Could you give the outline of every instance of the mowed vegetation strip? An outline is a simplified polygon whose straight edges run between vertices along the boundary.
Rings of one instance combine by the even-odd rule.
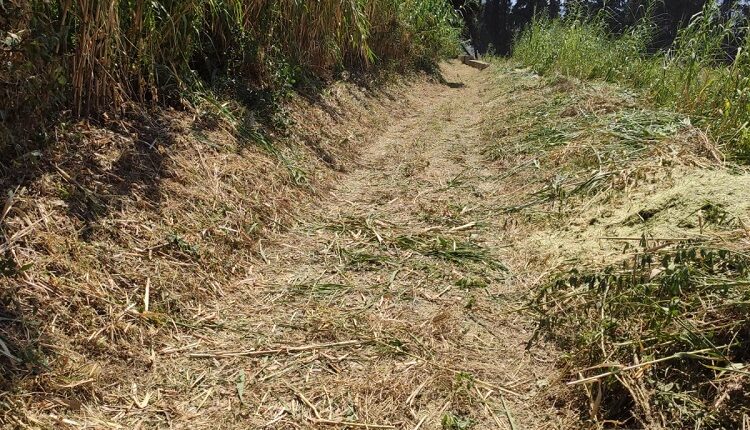
[[[508,202],[498,209],[513,216],[530,237],[518,244],[528,252],[542,252],[549,272],[517,312],[536,318],[538,325],[529,345],[539,340],[554,340],[562,352],[558,364],[567,370],[569,390],[557,393],[591,425],[611,424],[616,427],[667,428],[739,428],[748,415],[747,344],[750,244],[750,205],[744,196],[750,187],[750,173],[745,166],[727,163],[716,143],[682,113],[667,110],[626,87],[598,81],[582,81],[549,70],[546,76],[538,76],[518,63],[497,63],[504,70],[496,79],[497,91],[490,98],[491,108],[510,112],[511,120],[500,123],[485,118],[486,156],[508,172],[499,192]],[[505,102],[512,93],[512,105],[494,105],[493,98]]]

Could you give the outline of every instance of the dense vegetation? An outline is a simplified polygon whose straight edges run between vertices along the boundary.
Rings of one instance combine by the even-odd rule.
[[[606,222],[593,218],[589,225],[606,224],[606,229],[635,227],[629,234],[598,234],[598,239],[627,241],[618,254],[578,261],[546,282],[529,305],[539,322],[537,335],[552,339],[567,353],[561,361],[572,370],[571,386],[578,390],[581,414],[602,426],[653,428],[744,428],[748,422],[747,349],[748,337],[748,231],[744,222],[748,209],[730,206],[735,201],[745,201],[732,190],[748,188],[737,180],[748,171],[735,161],[746,162],[750,149],[750,41],[747,36],[750,25],[745,8],[735,2],[684,2],[682,10],[705,3],[692,17],[675,21],[674,33],[670,33],[658,16],[666,1],[641,8],[638,19],[625,26],[615,18],[622,9],[603,9],[592,14],[589,8],[569,8],[561,18],[537,15],[514,42],[512,57],[551,79],[568,80],[600,88],[610,82],[635,98],[630,105],[639,111],[637,122],[608,107],[602,115],[621,115],[604,121],[597,114],[584,111],[544,116],[548,128],[555,131],[568,121],[576,121],[581,131],[603,123],[606,129],[595,141],[620,140],[617,152],[596,148],[596,167],[588,166],[594,176],[639,177],[622,190],[629,202],[645,203],[633,196],[654,182],[674,193],[661,205],[645,206],[627,218]],[[683,192],[675,189],[690,183],[689,177],[663,178],[658,171],[674,165],[658,156],[660,141],[677,154],[676,146],[690,145],[683,154],[711,159],[712,168],[701,171],[701,178],[722,170],[727,153],[733,172],[719,177],[710,192],[705,183],[688,185]],[[555,139],[585,147],[585,136],[564,129]],[[610,195],[605,201],[608,212],[617,207]],[[643,162],[661,164],[644,170]],[[606,102],[617,104],[608,94]],[[671,217],[658,214],[671,211]]]
[[[74,116],[87,116],[124,111],[129,101],[141,103],[190,102],[189,92],[202,88],[229,90],[251,103],[262,91],[283,89],[304,78],[325,79],[345,68],[368,69],[396,63],[405,68],[428,65],[454,48],[456,32],[454,11],[445,0],[356,0],[343,2],[335,0],[308,1],[294,0],[106,0],[46,1],[0,2],[0,147],[9,140],[11,124],[44,117],[62,111],[69,111]]]
[[[689,114],[693,120],[708,129],[713,136],[722,142],[731,144],[739,155],[746,156],[750,143],[750,48],[750,40],[741,38],[748,30],[748,21],[739,14],[727,20],[718,5],[711,3],[678,32],[672,45],[653,54],[648,51],[657,32],[655,25],[648,15],[637,24],[620,34],[612,34],[603,15],[591,20],[580,14],[570,14],[561,20],[538,19],[520,36],[514,49],[514,56],[540,73],[557,72],[586,79],[595,78],[622,83],[641,89],[657,104]]]
[[[455,8],[461,11],[467,25],[467,35],[472,38],[480,51],[506,54],[510,52],[514,36],[530,24],[534,16],[545,15],[551,18],[567,15],[573,10],[591,16],[599,15],[608,30],[615,33],[621,33],[644,17],[647,5],[651,6],[651,20],[656,31],[651,41],[650,50],[668,47],[675,38],[678,31],[687,24],[692,16],[701,11],[708,0],[522,0],[489,0],[485,1],[473,0],[453,0]],[[744,0],[717,0],[722,14],[726,17],[737,13],[748,14],[748,6]]]

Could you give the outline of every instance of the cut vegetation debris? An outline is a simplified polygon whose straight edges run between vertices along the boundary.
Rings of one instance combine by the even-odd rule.
[[[703,10],[693,16],[683,16],[679,21],[684,22],[671,45],[657,52],[652,52],[662,36],[662,16],[652,16],[661,7],[687,13],[683,6],[667,6],[648,2],[635,5],[619,6],[630,12],[624,13],[637,21],[631,24],[606,22],[618,14],[602,6],[594,18],[586,16],[586,8],[574,4],[561,19],[551,20],[540,13],[517,39],[513,50],[515,59],[531,67],[539,73],[556,73],[586,79],[598,79],[623,84],[643,91],[645,97],[656,104],[691,116],[714,137],[732,149],[731,156],[746,160],[750,146],[750,110],[748,106],[748,76],[750,72],[750,38],[746,37],[750,24],[745,12],[740,12],[740,3],[704,1],[692,5],[704,5]],[[610,26],[625,25],[621,33],[613,34]]]
[[[595,131],[613,143],[638,149],[631,150],[593,143],[589,146],[597,153],[599,169],[613,173],[610,186],[594,196],[583,195],[571,202],[557,232],[540,232],[531,243],[559,246],[559,254],[568,256],[563,271],[553,275],[524,309],[540,321],[535,336],[552,339],[566,352],[560,363],[571,371],[569,384],[579,396],[570,401],[586,419],[599,426],[659,428],[746,428],[750,420],[747,364],[749,275],[750,233],[746,225],[750,219],[750,175],[745,167],[727,165],[721,147],[734,159],[743,159],[747,153],[746,42],[729,61],[719,60],[723,47],[746,28],[747,22],[720,22],[718,4],[706,1],[706,7],[679,34],[671,50],[653,56],[645,52],[654,33],[649,18],[619,37],[608,34],[601,18],[590,21],[571,15],[560,21],[537,20],[518,41],[515,57],[540,72],[606,80],[640,88],[653,103],[692,115],[695,123],[710,132],[711,137],[693,127],[691,120],[660,109],[619,109]],[[518,207],[527,208],[554,200],[548,197]],[[724,144],[719,148],[711,138],[717,138]]]
[[[366,91],[347,83],[335,84],[320,101],[292,97],[286,135],[269,133],[259,145],[250,145],[233,130],[196,123],[202,119],[171,112],[150,135],[135,134],[137,124],[122,121],[117,132],[91,127],[64,128],[70,142],[86,142],[91,152],[46,149],[38,168],[0,204],[0,284],[4,309],[0,318],[0,360],[3,364],[0,421],[5,427],[190,428],[350,428],[417,429],[742,428],[750,419],[748,343],[750,339],[750,170],[736,164],[688,112],[676,113],[615,85],[560,76],[541,76],[511,60],[493,60],[490,68],[482,72],[455,61],[441,65],[442,80],[422,79]]]
[[[158,373],[160,358],[212,349],[201,341],[202,333],[232,333],[249,330],[252,310],[217,311],[211,305],[237,288],[251,288],[257,267],[272,263],[272,236],[289,228],[302,214],[296,202],[317,198],[331,186],[333,178],[353,165],[354,142],[365,143],[372,130],[381,130],[388,115],[411,107],[410,90],[437,85],[422,77],[407,85],[400,81],[368,90],[349,83],[334,83],[328,96],[313,103],[302,97],[291,98],[286,107],[291,121],[283,137],[277,136],[260,147],[246,144],[244,137],[223,126],[204,125],[204,116],[166,111],[158,123],[139,124],[124,120],[118,133],[88,125],[61,129],[60,144],[39,154],[38,164],[16,176],[13,169],[2,180],[14,193],[5,195],[0,206],[0,283],[4,308],[0,317],[0,351],[3,361],[0,402],[0,427],[19,422],[33,426],[56,428],[60,416],[77,416],[76,422],[107,427],[114,422],[128,428],[138,419],[108,415],[101,405],[126,405],[132,397],[130,380],[138,376],[138,401],[144,410],[167,399],[165,393],[181,393],[180,411],[168,420],[186,420],[214,398],[197,365],[180,365],[170,368],[171,376]],[[300,295],[328,300],[348,293],[348,282],[292,282],[279,288],[293,297]],[[291,159],[308,174],[303,187],[286,162]],[[245,402],[250,400],[256,370],[246,369]],[[279,347],[285,340],[267,342],[259,339],[243,347]],[[73,149],[74,144],[92,149],[89,154]],[[166,423],[155,418],[153,425]]]
[[[499,193],[514,205],[500,207],[519,221],[517,228],[530,233],[519,245],[528,252],[542,252],[546,274],[518,313],[535,318],[539,323],[529,346],[542,339],[554,341],[561,351],[558,364],[568,372],[566,387],[555,394],[580,414],[580,419],[596,426],[623,428],[740,428],[750,415],[746,369],[748,333],[747,302],[750,292],[750,232],[746,226],[750,219],[750,173],[745,167],[727,165],[716,145],[684,116],[635,101],[632,94],[609,84],[580,82],[567,78],[538,76],[515,69],[516,83],[495,82],[507,94],[514,94],[513,102],[501,109],[532,115],[530,122],[511,122],[512,132],[497,133],[493,123],[485,123],[491,147],[487,158],[510,169]],[[524,145],[515,144],[517,135],[555,137],[552,146],[549,139],[526,139]],[[562,137],[547,130],[566,130]]]
[[[505,329],[498,321],[514,321],[507,311],[512,296],[508,247],[495,218],[482,208],[494,170],[482,162],[477,128],[467,135],[463,126],[474,118],[464,103],[480,105],[480,72],[456,63],[445,67],[444,77],[468,84],[454,88],[425,78],[365,90],[349,83],[334,84],[320,101],[293,97],[288,105],[286,132],[251,136],[232,112],[216,118],[207,113],[166,112],[148,135],[141,133],[143,125],[123,120],[118,131],[72,125],[62,141],[93,145],[89,154],[62,147],[45,148],[38,166],[2,205],[3,252],[1,282],[5,306],[0,324],[0,358],[3,364],[0,422],[5,426],[56,428],[61,425],[101,427],[270,428],[333,426],[344,428],[427,428],[507,425],[509,417],[526,422],[543,422],[541,415],[522,407],[537,391],[532,365],[517,334],[531,335],[533,326],[525,322]],[[373,130],[380,130],[377,142],[368,142]],[[442,121],[448,111],[457,121]]]

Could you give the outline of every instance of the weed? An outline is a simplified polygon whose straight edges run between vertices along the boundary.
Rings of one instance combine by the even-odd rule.
[[[720,392],[702,389],[705,383],[720,384],[725,373],[747,358],[748,296],[747,288],[750,283],[750,257],[743,252],[682,242],[670,251],[660,246],[654,252],[645,248],[620,264],[589,271],[573,270],[547,285],[533,301],[532,306],[540,324],[535,336],[546,334],[570,352],[569,365],[588,368],[582,374],[605,385],[606,393],[598,419],[621,419],[621,408],[617,407],[618,397],[630,392],[629,384],[642,384],[642,393],[651,393],[646,399],[632,398],[634,402],[648,402],[637,410],[643,411],[657,408],[668,417],[666,422],[682,427],[691,427],[699,417],[706,426],[731,428],[741,424],[742,416],[748,408],[726,404],[725,409],[708,407],[716,402]],[[635,380],[628,378],[626,369],[637,369],[646,376]],[[686,403],[701,413],[682,414]],[[645,422],[654,417],[640,416]]]
[[[362,250],[352,251],[342,250],[342,256],[348,267],[357,270],[372,270],[388,266],[394,265],[394,262],[389,257],[372,253]]]
[[[298,294],[311,295],[318,298],[322,297],[335,296],[339,295],[344,292],[349,290],[353,287],[347,285],[332,283],[317,283],[313,284],[299,284],[295,285],[290,288],[291,292]]]
[[[564,175],[557,175],[541,189],[535,192],[530,195],[531,199],[524,203],[517,205],[501,208],[506,213],[510,213],[517,212],[530,207],[547,203],[557,203],[561,213],[568,199],[576,195],[593,195],[598,193],[607,187],[609,179],[615,174],[609,172],[599,171],[595,171],[582,179],[578,178],[570,178]]]
[[[191,258],[198,259],[200,258],[200,252],[197,246],[189,243],[184,238],[177,234],[171,233],[167,239],[167,245],[172,248],[185,255]]]
[[[400,249],[413,251],[424,256],[433,257],[457,264],[462,265],[469,263],[480,263],[494,269],[507,270],[501,263],[491,256],[488,250],[472,242],[464,242],[441,236],[402,235],[395,238],[393,241],[394,246]]]
[[[643,146],[649,143],[653,143],[674,135],[678,133],[682,128],[690,125],[689,120],[682,119],[674,113],[666,111],[642,110],[626,110],[615,115],[611,118],[605,118],[604,120],[607,125],[607,133],[615,138],[616,142],[628,145]]]
[[[477,300],[475,296],[471,295],[468,299],[464,305],[464,308],[468,310],[469,310],[473,309],[476,305],[477,304]]]
[[[460,388],[470,390],[474,387],[474,376],[469,373],[463,372],[458,372],[455,377],[455,385]]]
[[[377,344],[380,346],[380,351],[383,355],[394,356],[406,356],[409,352],[409,348],[407,344],[401,340],[395,337],[384,340],[382,343]]]
[[[443,430],[467,430],[473,427],[476,423],[470,417],[466,417],[460,414],[455,413],[451,412],[446,412],[443,416],[441,420],[441,425]]]
[[[566,134],[558,128],[547,126],[542,126],[542,127],[534,129],[523,138],[523,142],[528,143],[533,143],[535,147],[548,148],[566,143],[567,138]]]
[[[470,263],[484,265],[493,269],[506,270],[505,266],[494,258],[486,248],[470,241],[463,241],[448,237],[426,233],[389,235],[378,230],[388,225],[372,218],[362,218],[353,217],[340,220],[340,223],[328,225],[327,228],[349,234],[354,238],[367,241],[380,246],[384,249],[393,248],[405,251],[411,251],[423,256],[436,258],[459,265],[465,265]],[[355,252],[344,251],[343,256],[351,264],[357,266],[362,263],[379,265],[390,264],[390,260],[386,257],[376,256],[363,251]]]
[[[488,287],[488,285],[486,281],[482,279],[476,278],[462,278],[456,282],[456,286],[462,289],[467,290],[480,289],[484,289]]]
[[[19,265],[13,255],[10,251],[6,251],[4,256],[0,256],[0,277],[4,276],[8,277],[15,276],[19,275],[33,267],[33,264],[29,263],[24,265]]]

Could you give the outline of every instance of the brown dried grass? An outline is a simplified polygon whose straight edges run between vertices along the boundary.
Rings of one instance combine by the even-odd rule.
[[[370,140],[369,130],[378,130],[385,112],[401,106],[394,102],[404,87],[397,82],[373,91],[344,83],[333,85],[329,95],[315,102],[297,96],[287,107],[295,123],[271,142],[277,150],[271,153],[236,135],[232,127],[219,121],[217,126],[206,128],[203,118],[171,110],[158,111],[141,120],[112,120],[105,129],[84,121],[58,128],[58,144],[45,150],[34,167],[9,166],[1,188],[15,190],[3,208],[0,227],[3,275],[0,279],[3,306],[0,324],[0,340],[8,349],[3,361],[0,423],[4,425],[57,426],[66,422],[60,417],[81,412],[124,393],[113,386],[124,386],[144,373],[154,371],[162,357],[184,350],[179,340],[193,333],[217,331],[232,321],[205,306],[250,286],[241,281],[254,276],[270,235],[286,230],[299,216],[300,203],[323,194],[339,171],[350,166],[357,149],[352,143]],[[292,160],[306,174],[306,185],[302,186],[290,175],[285,160]],[[119,421],[131,412],[124,411],[109,416]],[[113,426],[93,416],[94,426]],[[166,386],[179,374],[164,375]],[[133,396],[148,404],[140,391]]]

